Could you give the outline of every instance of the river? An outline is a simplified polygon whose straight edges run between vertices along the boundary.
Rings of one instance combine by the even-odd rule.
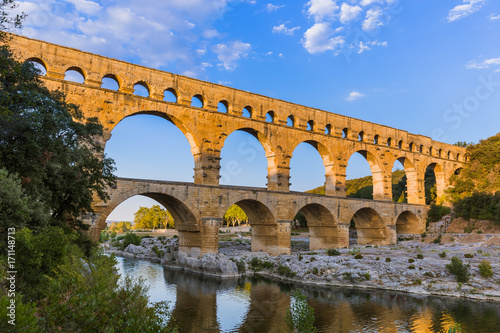
[[[314,310],[318,332],[419,332],[447,332],[450,326],[459,323],[463,333],[500,332],[500,303],[474,301],[452,298],[411,296],[407,294],[395,293],[384,291],[369,291],[340,288],[300,286],[268,281],[261,278],[233,279],[220,279],[163,267],[159,264],[143,260],[117,257],[119,272],[136,278],[142,277],[148,286],[151,301],[168,301],[171,312],[171,320],[175,320],[183,332],[288,332],[285,321],[285,313],[292,300],[290,295],[292,290],[300,289]]]

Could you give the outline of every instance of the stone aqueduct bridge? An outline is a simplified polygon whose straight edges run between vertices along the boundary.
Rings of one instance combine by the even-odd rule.
[[[33,61],[46,67],[46,74],[42,79],[49,89],[59,89],[66,93],[68,101],[78,104],[86,117],[97,117],[105,128],[104,146],[114,127],[124,118],[139,114],[154,114],[171,122],[183,132],[190,144],[194,162],[194,183],[156,182],[120,179],[116,189],[110,189],[112,199],[107,203],[95,202],[95,214],[91,225],[95,236],[105,227],[105,219],[114,207],[132,195],[143,194],[158,200],[173,213],[184,250],[194,255],[207,252],[217,252],[218,226],[225,211],[231,204],[236,203],[245,210],[252,224],[253,249],[277,253],[290,252],[290,222],[297,211],[302,210],[311,226],[311,249],[347,246],[347,233],[350,220],[353,216],[358,229],[359,243],[393,244],[396,240],[396,232],[422,232],[426,215],[424,177],[427,166],[433,168],[437,181],[437,194],[442,195],[447,186],[448,178],[465,164],[467,157],[463,148],[431,140],[429,137],[409,133],[405,131],[182,76],[161,71],[33,39],[12,35],[11,46],[18,59]],[[267,189],[219,186],[221,150],[227,137],[238,129],[254,136],[263,145],[268,163]],[[326,197],[290,191],[290,159],[295,148],[302,142],[307,142],[316,148],[322,158],[325,169],[325,183]],[[373,177],[373,200],[345,199],[345,187],[347,160],[356,152],[362,154],[369,163]],[[401,162],[406,173],[408,205],[392,203],[391,171],[396,160]],[[84,82],[80,84],[64,80],[67,70],[75,70],[83,76]],[[119,87],[117,91],[101,88],[103,78],[115,79]],[[133,95],[137,83],[147,88],[149,97]],[[176,102],[163,101],[166,90],[176,96]],[[202,107],[191,106],[194,97],[202,101]],[[226,112],[218,112],[220,102],[225,106]]]

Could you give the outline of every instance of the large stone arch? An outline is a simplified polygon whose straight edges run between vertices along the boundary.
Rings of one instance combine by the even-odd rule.
[[[253,137],[259,142],[264,150],[267,161],[267,167],[268,179],[271,174],[277,174],[277,169],[278,163],[274,146],[266,135],[260,130],[254,128],[241,126],[243,127],[237,127],[231,130],[228,134],[220,144],[220,151],[223,149],[227,139],[234,133],[238,131],[244,132],[251,135]]]
[[[165,207],[171,214],[175,222],[175,227],[177,230],[198,231],[200,230],[200,216],[189,208],[188,205],[181,200],[170,194],[159,192],[147,191],[139,187],[126,192],[121,192],[117,195],[113,195],[110,201],[106,203],[106,208],[101,213],[98,222],[100,227],[104,222],[104,227],[100,230],[104,229],[106,219],[112,211],[129,198],[139,195],[145,196],[157,201]]]
[[[384,221],[380,214],[374,209],[370,207],[365,207],[357,210],[352,216],[352,220],[354,220],[355,226],[357,233],[357,241],[358,245],[385,245],[389,243],[386,230],[386,226]]]
[[[240,200],[231,200],[229,207],[233,204],[237,205],[247,214],[252,231],[252,252],[258,252],[262,251],[274,255],[285,253],[290,253],[290,223],[286,223],[289,221],[278,221],[270,208],[259,200],[247,198],[240,198]]]
[[[395,156],[394,160],[390,163],[393,167],[396,161],[399,161],[403,166],[407,180],[407,202],[417,204],[421,203],[420,201],[420,197],[417,170],[414,165],[413,160],[406,156]],[[389,188],[390,192],[392,198],[392,188]]]
[[[291,145],[289,147],[290,156],[293,156],[293,153],[298,146],[302,143],[306,143],[310,145],[316,149],[322,159],[325,170],[325,195],[333,195],[336,193],[335,184],[336,186],[335,167],[335,161],[333,156],[329,148],[325,144],[321,142],[316,140],[306,139],[301,139],[296,141]]]
[[[172,115],[165,112],[160,111],[156,110],[147,110],[145,111],[136,111],[124,112],[118,115],[112,120],[112,124],[108,124],[108,131],[111,132],[120,122],[126,118],[132,117],[138,115],[152,115],[157,116],[164,119],[168,121],[177,127],[184,135],[188,141],[191,147],[191,152],[195,159],[195,165],[196,163],[196,156],[201,153],[200,145],[201,146],[200,140],[195,136],[195,131],[189,128],[186,124],[176,117]]]
[[[384,174],[384,168],[382,168],[382,164],[377,156],[373,153],[366,149],[354,149],[349,152],[346,161],[348,161],[356,152],[363,156],[368,163],[372,174],[373,184],[373,200],[384,200],[387,196],[387,192],[385,188],[388,181],[386,178],[388,176]]]
[[[431,162],[426,165],[423,171],[424,175],[427,169],[427,168],[431,168],[433,171],[435,175],[436,181],[436,194],[437,198],[439,198],[443,196],[447,186],[447,181],[445,171],[443,167],[440,163],[431,161]]]
[[[300,208],[299,211],[303,213],[306,219],[309,230],[309,247],[310,251],[332,248],[337,248],[347,246],[347,244],[341,244],[339,234],[338,227],[334,216],[330,210],[322,204],[316,203],[308,203]]]
[[[420,220],[413,212],[409,211],[404,211],[398,215],[395,221],[396,229],[396,234],[417,234],[425,232],[425,223]]]

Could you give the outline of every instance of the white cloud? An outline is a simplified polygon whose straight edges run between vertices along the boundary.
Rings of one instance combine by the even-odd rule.
[[[341,6],[341,12],[340,19],[341,23],[345,24],[357,18],[358,15],[363,11],[361,7],[357,6],[351,6],[347,4],[344,2]]]
[[[358,47],[359,47],[358,54],[360,54],[364,52],[364,51],[368,51],[372,49],[373,46],[382,46],[386,47],[388,46],[388,42],[387,41],[381,42],[376,40],[376,41],[369,42],[365,44],[363,41],[360,41]]]
[[[285,6],[283,5],[274,5],[270,3],[269,2],[266,6],[266,10],[269,12],[277,11],[279,9]]]
[[[296,30],[300,29],[300,27],[299,26],[291,28],[288,28],[284,25],[286,24],[282,24],[278,26],[274,26],[272,30],[273,33],[280,33],[288,35],[293,35]]]
[[[365,31],[372,31],[383,25],[383,24],[380,19],[382,15],[382,10],[379,8],[371,8],[373,9],[369,9],[366,13],[366,17],[362,25],[362,29]]]
[[[489,17],[490,20],[500,20],[500,15],[497,15],[491,14]]]
[[[366,6],[371,5],[371,4],[380,2],[380,0],[361,0],[360,3],[361,6]]]
[[[309,53],[313,54],[316,53],[321,53],[330,50],[334,50],[345,42],[343,38],[340,36],[333,37],[334,32],[331,27],[329,23],[317,23],[314,25],[304,33],[303,45]]]
[[[307,4],[309,7],[308,11],[309,16],[313,17],[316,22],[321,22],[327,19],[332,19],[334,18],[339,7],[334,0],[310,0]]]
[[[95,2],[87,0],[65,0],[70,3],[71,3],[75,6],[77,10],[87,14],[95,14],[100,10],[102,9],[101,5]]]
[[[463,0],[463,4],[458,5],[449,11],[447,18],[448,22],[456,21],[466,17],[478,11],[484,4],[486,0]]]
[[[485,69],[496,66],[500,66],[500,58],[490,58],[492,59],[481,60],[483,61],[474,60],[468,63],[466,66],[467,69]]]
[[[354,101],[361,98],[365,96],[366,95],[357,91],[352,91],[348,96],[346,99],[348,101]]]
[[[213,47],[213,52],[217,54],[217,57],[220,62],[219,66],[223,67],[226,70],[234,70],[237,66],[237,61],[243,58],[247,57],[251,49],[251,45],[240,41],[233,41],[228,43],[222,43],[218,44]]]
[[[215,62],[216,55],[211,52],[205,52],[199,50],[211,50],[213,45],[224,41],[227,36],[221,34],[214,29],[214,22],[224,15],[229,0],[176,0],[164,1],[144,0],[140,1],[132,0],[18,0],[19,7],[15,10],[24,12],[29,15],[23,25],[22,34],[35,38],[52,42],[115,58],[131,60],[140,64],[156,68],[167,66],[169,71],[199,73],[203,72],[202,62]]]

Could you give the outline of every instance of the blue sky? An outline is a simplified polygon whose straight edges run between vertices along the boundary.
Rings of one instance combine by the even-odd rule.
[[[19,10],[29,14],[21,33],[27,36],[76,48],[293,102],[402,129],[449,143],[460,141],[476,142],[500,131],[500,2],[493,0],[304,0],[300,1],[202,0],[137,1],[129,0],[33,0],[19,2]],[[193,164],[187,142],[173,125],[154,116],[135,116],[116,126],[105,152],[117,161],[117,176],[191,181]],[[267,172],[263,150],[253,138],[243,133],[232,133],[222,152],[222,183],[239,185],[264,186]],[[292,160],[292,190],[304,190],[320,186],[324,181],[324,169],[318,154],[308,144],[301,144],[294,153]],[[369,168],[362,158],[353,156],[348,166],[348,179],[369,174]],[[128,219],[142,198],[118,207],[112,219]],[[171,161],[164,157],[177,156]]]

